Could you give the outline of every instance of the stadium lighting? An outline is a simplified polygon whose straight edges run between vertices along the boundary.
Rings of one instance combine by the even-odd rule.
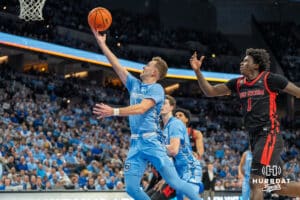
[[[67,78],[74,77],[80,78],[84,78],[88,76],[88,71],[80,71],[82,72],[78,72],[67,74],[63,77]]]
[[[0,64],[7,62],[8,62],[8,56],[1,56],[0,59]]]

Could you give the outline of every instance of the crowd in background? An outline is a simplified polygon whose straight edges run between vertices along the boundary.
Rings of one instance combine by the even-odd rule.
[[[184,28],[177,27],[176,29],[168,28],[161,25],[158,15],[152,14],[134,14],[130,12],[122,10],[111,10],[113,21],[112,25],[108,31],[109,35],[108,42],[113,50],[119,57],[140,62],[145,62],[151,57],[163,54],[164,51],[154,49],[150,51],[148,47],[163,48],[174,50],[178,53],[167,53],[163,55],[171,66],[177,68],[188,68],[188,60],[192,52],[196,50],[201,54],[206,55],[207,59],[203,66],[203,70],[231,73],[239,73],[239,67],[240,57],[239,53],[231,42],[222,33],[211,33]],[[95,42],[82,42],[80,38],[74,39],[71,34],[58,35],[57,27],[65,27],[71,30],[78,31],[91,34],[87,21],[88,12],[93,8],[97,6],[97,2],[91,1],[80,1],[75,4],[66,0],[57,2],[46,1],[43,12],[44,20],[37,22],[26,22],[22,20],[15,21],[9,18],[1,18],[0,31],[11,33],[54,43],[91,51],[98,52],[99,49]],[[277,59],[280,63],[285,74],[291,81],[297,81],[300,77],[300,73],[298,69],[300,65],[300,27],[294,23],[272,22],[259,22],[258,27]],[[18,16],[18,10],[15,6],[19,1],[13,0],[2,5],[7,8],[2,12],[11,13]],[[129,45],[140,45],[147,48],[145,50],[130,48]]]
[[[240,59],[237,51],[225,35],[218,33],[210,33],[184,28],[170,28],[162,26],[157,15],[151,14],[138,14],[120,10],[111,10],[113,21],[112,25],[108,31],[109,35],[108,42],[113,51],[121,58],[142,62],[147,62],[149,58],[159,55],[163,56],[168,61],[169,65],[175,68],[189,68],[188,61],[192,53],[197,50],[200,54],[207,55],[206,61],[203,67],[205,71],[214,71],[232,73],[238,73]],[[74,39],[71,34],[59,34],[58,27],[65,27],[75,31],[80,31],[84,33],[92,34],[87,22],[87,16],[90,10],[97,6],[97,2],[89,1],[81,1],[75,4],[68,1],[64,0],[59,2],[50,1],[46,1],[43,14],[45,20],[36,22],[26,22],[23,20],[1,19],[0,31],[11,33],[53,43],[69,46],[90,51],[98,52],[99,48],[94,40],[90,42],[83,42],[80,38]],[[11,13],[18,15],[17,11],[13,6],[16,2],[13,0],[4,5],[8,7],[4,12]],[[146,50],[137,49],[129,47],[131,45],[145,46]],[[171,50],[172,54],[167,51],[161,50],[159,48]],[[155,46],[153,51],[148,49]]]
[[[266,22],[258,24],[263,33],[267,42],[270,46],[275,55],[280,63],[285,74],[291,81],[299,81],[300,77],[300,69],[299,71],[300,65],[300,26],[298,26],[294,23]]]
[[[99,120],[91,113],[92,107],[95,103],[103,101],[115,105],[127,105],[124,90],[106,88],[91,81],[74,79],[61,79],[52,75],[47,76],[18,73],[13,72],[9,67],[1,66],[0,87],[1,92],[0,101],[0,144],[1,162],[3,166],[0,182],[0,190],[43,190],[66,189],[99,190],[124,190],[123,166],[130,142],[130,132],[127,119],[115,117]],[[201,102],[202,110],[192,115],[201,119],[202,123],[194,123],[194,127],[201,130],[204,135],[205,153],[201,160],[203,168],[211,161],[214,165],[214,171],[217,177],[216,190],[241,190],[241,183],[238,177],[238,166],[241,154],[248,146],[247,133],[242,129],[224,127],[224,123],[219,116],[212,114],[221,112],[223,108],[228,109],[229,104],[224,107],[222,101],[216,102],[214,107],[208,107],[204,98],[196,98],[192,100]],[[287,146],[281,157],[285,160],[284,175],[293,180],[299,180],[300,176],[299,155],[300,131],[292,132],[284,129],[284,135]],[[146,172],[140,186],[146,188],[152,175],[150,168]],[[69,93],[67,97],[61,96],[60,89],[61,85],[73,85],[67,90],[78,91]],[[180,101],[184,101],[183,97],[179,97]]]

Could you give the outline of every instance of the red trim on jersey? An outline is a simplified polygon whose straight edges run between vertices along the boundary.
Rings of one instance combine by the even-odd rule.
[[[189,137],[191,132],[191,127],[188,127],[187,130]]]
[[[196,137],[195,133],[196,135],[196,133],[193,128],[189,127],[190,128],[187,128],[188,135],[189,137],[192,133],[192,138],[194,141]]]
[[[237,79],[236,86],[236,90],[238,94],[240,91],[241,81],[244,77],[241,77]]]
[[[277,127],[276,112],[276,94],[272,93],[274,94],[270,94],[270,109],[272,109],[272,113],[270,110],[270,114],[271,124],[272,122],[271,127],[272,129],[279,128]]]
[[[261,160],[261,164],[265,165],[269,165],[274,149],[274,147],[276,143],[276,134],[274,134],[274,130],[276,130],[276,133],[279,133],[279,124],[276,118],[276,112],[277,108],[276,103],[276,93],[271,91],[267,83],[267,78],[270,73],[271,72],[267,72],[264,77],[264,84],[265,88],[269,94],[269,116],[271,123],[271,128],[270,126],[271,131],[268,135],[267,138],[262,154]]]
[[[250,112],[252,108],[252,100],[250,96],[247,101],[247,112]]]
[[[264,77],[264,82],[265,88],[268,92],[269,94],[273,93],[270,89],[267,83],[267,77],[269,76],[270,72],[267,72]]]
[[[276,118],[276,113],[277,109],[276,102],[276,93],[271,91],[267,83],[267,78],[270,73],[271,72],[267,72],[264,77],[264,85],[266,90],[268,91],[269,95],[269,116],[271,123],[271,130],[277,129],[276,130],[278,134],[279,131],[279,124]]]
[[[271,160],[275,145],[276,141],[276,135],[271,132],[271,133],[268,134],[266,142],[264,146],[264,148],[262,154],[261,160],[261,164],[265,165],[269,165]]]
[[[262,71],[255,79],[250,82],[247,82],[246,78],[244,78],[244,84],[248,86],[251,86],[255,84],[261,77],[264,73],[264,71]]]

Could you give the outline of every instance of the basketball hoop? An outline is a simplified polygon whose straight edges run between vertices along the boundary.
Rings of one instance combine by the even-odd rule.
[[[44,20],[43,18],[42,11],[46,0],[19,0],[20,4],[20,13],[19,17],[20,19],[24,19],[26,21],[37,21]]]

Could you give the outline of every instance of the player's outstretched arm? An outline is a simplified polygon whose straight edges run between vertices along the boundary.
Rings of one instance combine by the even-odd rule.
[[[288,82],[287,86],[282,90],[287,93],[296,97],[300,98],[300,87],[297,87],[294,83],[290,82]]]
[[[102,103],[100,104],[96,104],[93,109],[93,113],[99,117],[97,118],[102,118],[112,116],[125,116],[134,115],[143,114],[155,105],[155,101],[151,99],[143,99],[141,103],[125,107],[119,108],[114,108],[108,105]]]
[[[201,131],[195,130],[196,132],[195,143],[196,141],[197,156],[198,154],[199,159],[201,159],[204,153],[204,146],[203,139],[203,135]]]
[[[246,153],[245,151],[242,155],[238,168],[238,175],[239,179],[242,179],[244,176],[244,172],[243,168],[245,161],[246,157]]]
[[[206,96],[211,97],[218,96],[222,96],[228,94],[230,94],[231,91],[229,89],[225,84],[219,84],[212,86],[204,77],[200,69],[202,65],[203,61],[205,57],[203,56],[202,55],[200,59],[197,58],[197,53],[195,52],[190,59],[190,64],[196,75],[198,83],[201,89]]]
[[[106,44],[106,34],[99,34],[96,30],[92,30],[97,42],[103,53],[107,58],[111,64],[114,70],[117,74],[121,80],[124,85],[126,85],[126,83],[128,72],[123,66],[121,66],[119,62],[117,57],[113,54]]]

